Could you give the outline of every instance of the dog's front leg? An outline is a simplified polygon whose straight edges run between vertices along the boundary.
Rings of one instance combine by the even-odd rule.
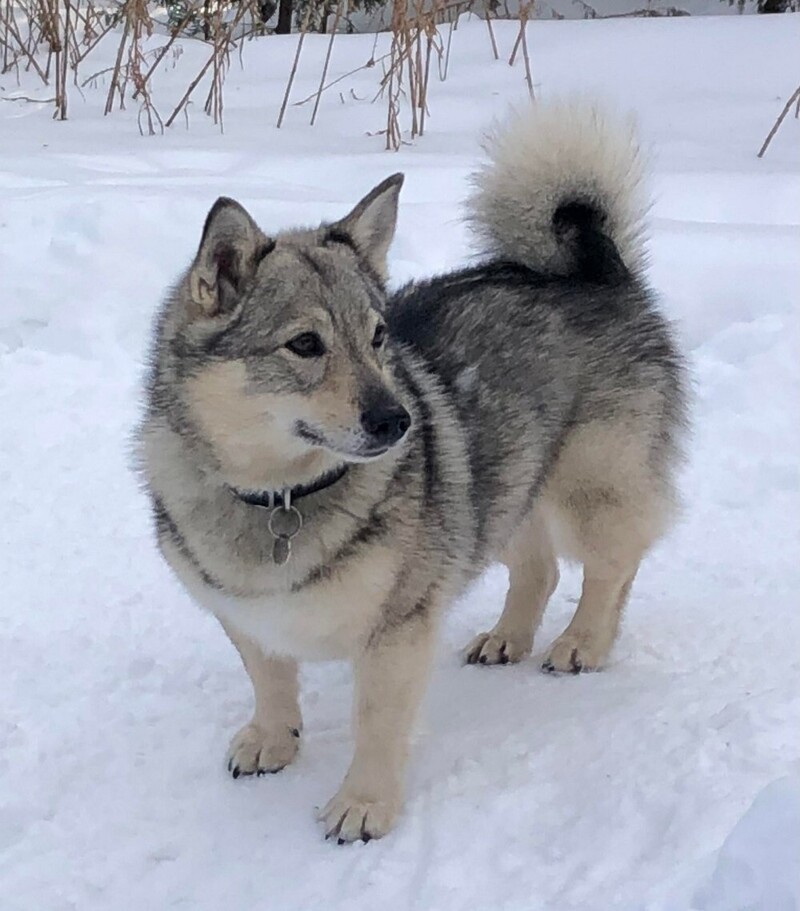
[[[296,662],[291,659],[265,654],[257,644],[242,634],[230,622],[220,622],[239,653],[253,685],[255,704],[253,719],[234,736],[228,751],[228,768],[235,779],[243,775],[274,773],[280,771],[294,759],[298,751],[302,720],[298,698],[298,678]]]
[[[354,662],[355,678],[354,706],[355,754],[341,788],[320,814],[328,838],[335,838],[342,843],[381,837],[391,830],[402,807],[404,792],[404,779],[412,724],[429,675],[433,646],[433,620],[428,610],[412,609],[403,619],[388,618],[374,631]]]

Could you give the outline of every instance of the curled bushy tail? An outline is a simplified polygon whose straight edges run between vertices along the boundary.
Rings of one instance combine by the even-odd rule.
[[[521,263],[542,274],[573,275],[596,281],[616,281],[629,272],[640,273],[644,264],[644,223],[649,203],[643,191],[644,164],[632,121],[616,121],[587,102],[536,104],[514,114],[490,136],[486,145],[489,161],[473,176],[475,190],[468,204],[470,221],[485,253],[497,258]]]

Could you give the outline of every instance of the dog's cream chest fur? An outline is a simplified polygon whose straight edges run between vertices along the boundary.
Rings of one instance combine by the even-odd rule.
[[[350,657],[368,634],[394,581],[395,561],[387,549],[373,547],[359,560],[332,579],[324,580],[293,593],[289,588],[254,597],[243,598],[211,589],[195,577],[191,582],[182,574],[183,580],[197,601],[221,620],[258,644],[265,653],[290,656],[303,660],[323,660]]]

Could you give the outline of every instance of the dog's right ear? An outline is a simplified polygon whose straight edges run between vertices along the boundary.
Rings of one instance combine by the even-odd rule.
[[[274,247],[274,242],[267,238],[244,208],[232,199],[221,197],[214,203],[206,219],[198,252],[189,274],[189,287],[192,304],[196,307],[196,316],[212,317],[230,313],[238,302],[242,288],[254,275],[260,262]]]
[[[336,230],[342,232],[352,240],[352,244],[361,254],[377,275],[385,282],[387,275],[387,254],[395,233],[398,210],[398,197],[404,181],[404,174],[396,173],[383,181],[367,194],[345,218],[330,227]]]

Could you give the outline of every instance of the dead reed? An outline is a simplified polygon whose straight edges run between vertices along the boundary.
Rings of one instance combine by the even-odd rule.
[[[246,40],[264,31],[259,0],[187,0],[181,14],[158,44],[156,24],[147,0],[121,0],[113,9],[98,6],[97,0],[0,0],[0,59],[3,73],[34,73],[44,86],[53,86],[54,96],[39,103],[53,104],[55,119],[68,119],[70,91],[105,85],[104,115],[135,104],[140,133],[152,135],[170,127],[182,113],[187,120],[191,102],[202,87],[206,92],[203,110],[221,129],[224,125],[224,85],[233,52],[241,52]],[[374,101],[386,104],[386,149],[398,149],[402,143],[423,135],[429,115],[429,83],[434,61],[440,81],[447,78],[452,38],[461,14],[477,9],[485,18],[493,59],[500,59],[491,17],[497,14],[497,0],[391,0],[389,30],[391,37],[390,50],[376,58],[375,51],[367,62],[344,75],[327,82],[336,37],[349,15],[348,0],[309,0],[277,122],[279,128],[284,121],[306,35],[312,23],[330,35],[317,90],[295,105],[313,101],[310,123],[316,123],[322,97],[327,90],[360,69],[381,68]],[[153,80],[171,52],[174,62],[181,55],[179,42],[191,25],[201,33],[209,52],[169,114],[162,117],[153,92]],[[95,71],[92,67],[96,49],[104,39],[116,40],[113,64]],[[524,28],[532,2],[520,9],[520,32],[529,90],[532,86]]]

